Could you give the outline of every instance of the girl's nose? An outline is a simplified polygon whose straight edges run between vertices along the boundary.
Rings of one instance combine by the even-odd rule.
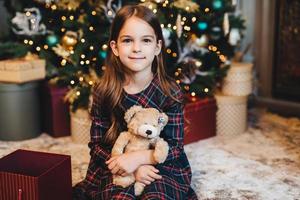
[[[138,53],[136,52],[141,52],[141,50],[140,43],[138,42],[134,42],[133,47],[133,52]]]

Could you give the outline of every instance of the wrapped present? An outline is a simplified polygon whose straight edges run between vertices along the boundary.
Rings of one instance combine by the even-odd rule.
[[[202,99],[195,97],[188,97],[189,99],[185,106],[184,111],[184,144],[188,144],[203,139],[215,136],[216,134],[216,112],[217,108],[215,99],[211,98],[206,98]]]
[[[24,150],[18,150],[0,159],[0,200],[11,200],[13,199],[20,200],[71,200],[72,196],[71,160],[71,156],[58,154],[46,153]]]
[[[23,83],[25,84],[0,83],[0,140],[5,140],[12,141],[23,140],[32,138],[36,137],[41,134],[41,120],[40,99],[39,90],[40,84],[36,82]]]
[[[42,90],[42,108],[43,118],[42,122],[43,131],[54,137],[55,137],[69,136],[71,133],[70,128],[70,124],[69,105],[63,100],[69,88],[65,87],[59,87],[52,85],[47,82],[44,82]]]
[[[224,78],[222,86],[222,93],[226,95],[239,96],[244,96],[248,95],[252,93],[252,70],[253,64],[251,63],[235,63],[233,62],[230,67],[226,77]]]
[[[44,79],[46,75],[46,73],[45,60],[41,59],[37,59],[35,58],[33,59],[20,59],[6,60],[0,61],[0,82],[22,83],[30,81]]]
[[[242,133],[246,131],[247,125],[247,96],[228,96],[221,94],[220,94],[215,95],[215,96],[217,103],[218,110],[217,113],[217,135],[224,136],[228,136],[237,135]]]
[[[71,132],[72,140],[77,143],[86,144],[90,141],[90,135],[91,121],[90,116],[88,112],[88,110],[80,109],[78,109],[74,112],[72,112],[70,113],[71,117]]]

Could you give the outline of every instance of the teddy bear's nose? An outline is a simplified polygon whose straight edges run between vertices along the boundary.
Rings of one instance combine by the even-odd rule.
[[[152,131],[151,130],[147,130],[146,133],[147,135],[151,135],[152,133]]]

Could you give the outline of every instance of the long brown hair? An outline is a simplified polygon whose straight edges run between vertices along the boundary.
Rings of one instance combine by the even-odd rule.
[[[132,72],[121,64],[120,59],[113,54],[111,48],[108,48],[105,66],[106,66],[104,73],[99,82],[95,87],[94,102],[100,107],[101,111],[106,113],[111,118],[111,125],[104,137],[105,143],[109,144],[113,144],[118,136],[121,128],[121,123],[124,119],[120,119],[120,110],[122,97],[123,87],[125,80],[125,75],[130,75]],[[117,12],[110,29],[110,37],[108,43],[112,41],[117,41],[120,32],[126,20],[133,16],[140,18],[149,24],[153,29],[156,35],[157,43],[160,39],[162,44],[161,52],[154,59],[152,66],[152,72],[158,76],[160,85],[165,94],[173,98],[171,94],[171,88],[172,86],[166,73],[164,66],[164,58],[165,48],[163,36],[160,24],[154,13],[149,9],[141,5],[128,5],[123,7]]]

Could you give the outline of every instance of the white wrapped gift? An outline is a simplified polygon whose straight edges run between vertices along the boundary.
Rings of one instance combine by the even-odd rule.
[[[31,81],[36,80],[44,79],[46,75],[46,67],[45,60],[41,59],[29,59],[31,60],[23,59],[14,59],[10,60],[6,60],[0,61],[0,80],[1,82],[22,83]]]
[[[86,144],[90,141],[90,135],[91,121],[90,116],[88,112],[88,110],[82,109],[78,109],[74,112],[70,112],[71,120],[71,136],[73,141],[77,143]]]
[[[248,95],[252,93],[252,72],[253,64],[251,63],[244,63],[240,62],[242,63],[232,63],[227,74],[227,75],[224,79],[222,86],[222,91],[225,95],[240,96],[244,96]]]
[[[228,136],[237,135],[242,133],[246,131],[247,125],[247,96],[228,96],[221,94],[220,94],[215,95],[215,96],[217,103],[218,110],[217,111],[217,135],[224,136]]]

